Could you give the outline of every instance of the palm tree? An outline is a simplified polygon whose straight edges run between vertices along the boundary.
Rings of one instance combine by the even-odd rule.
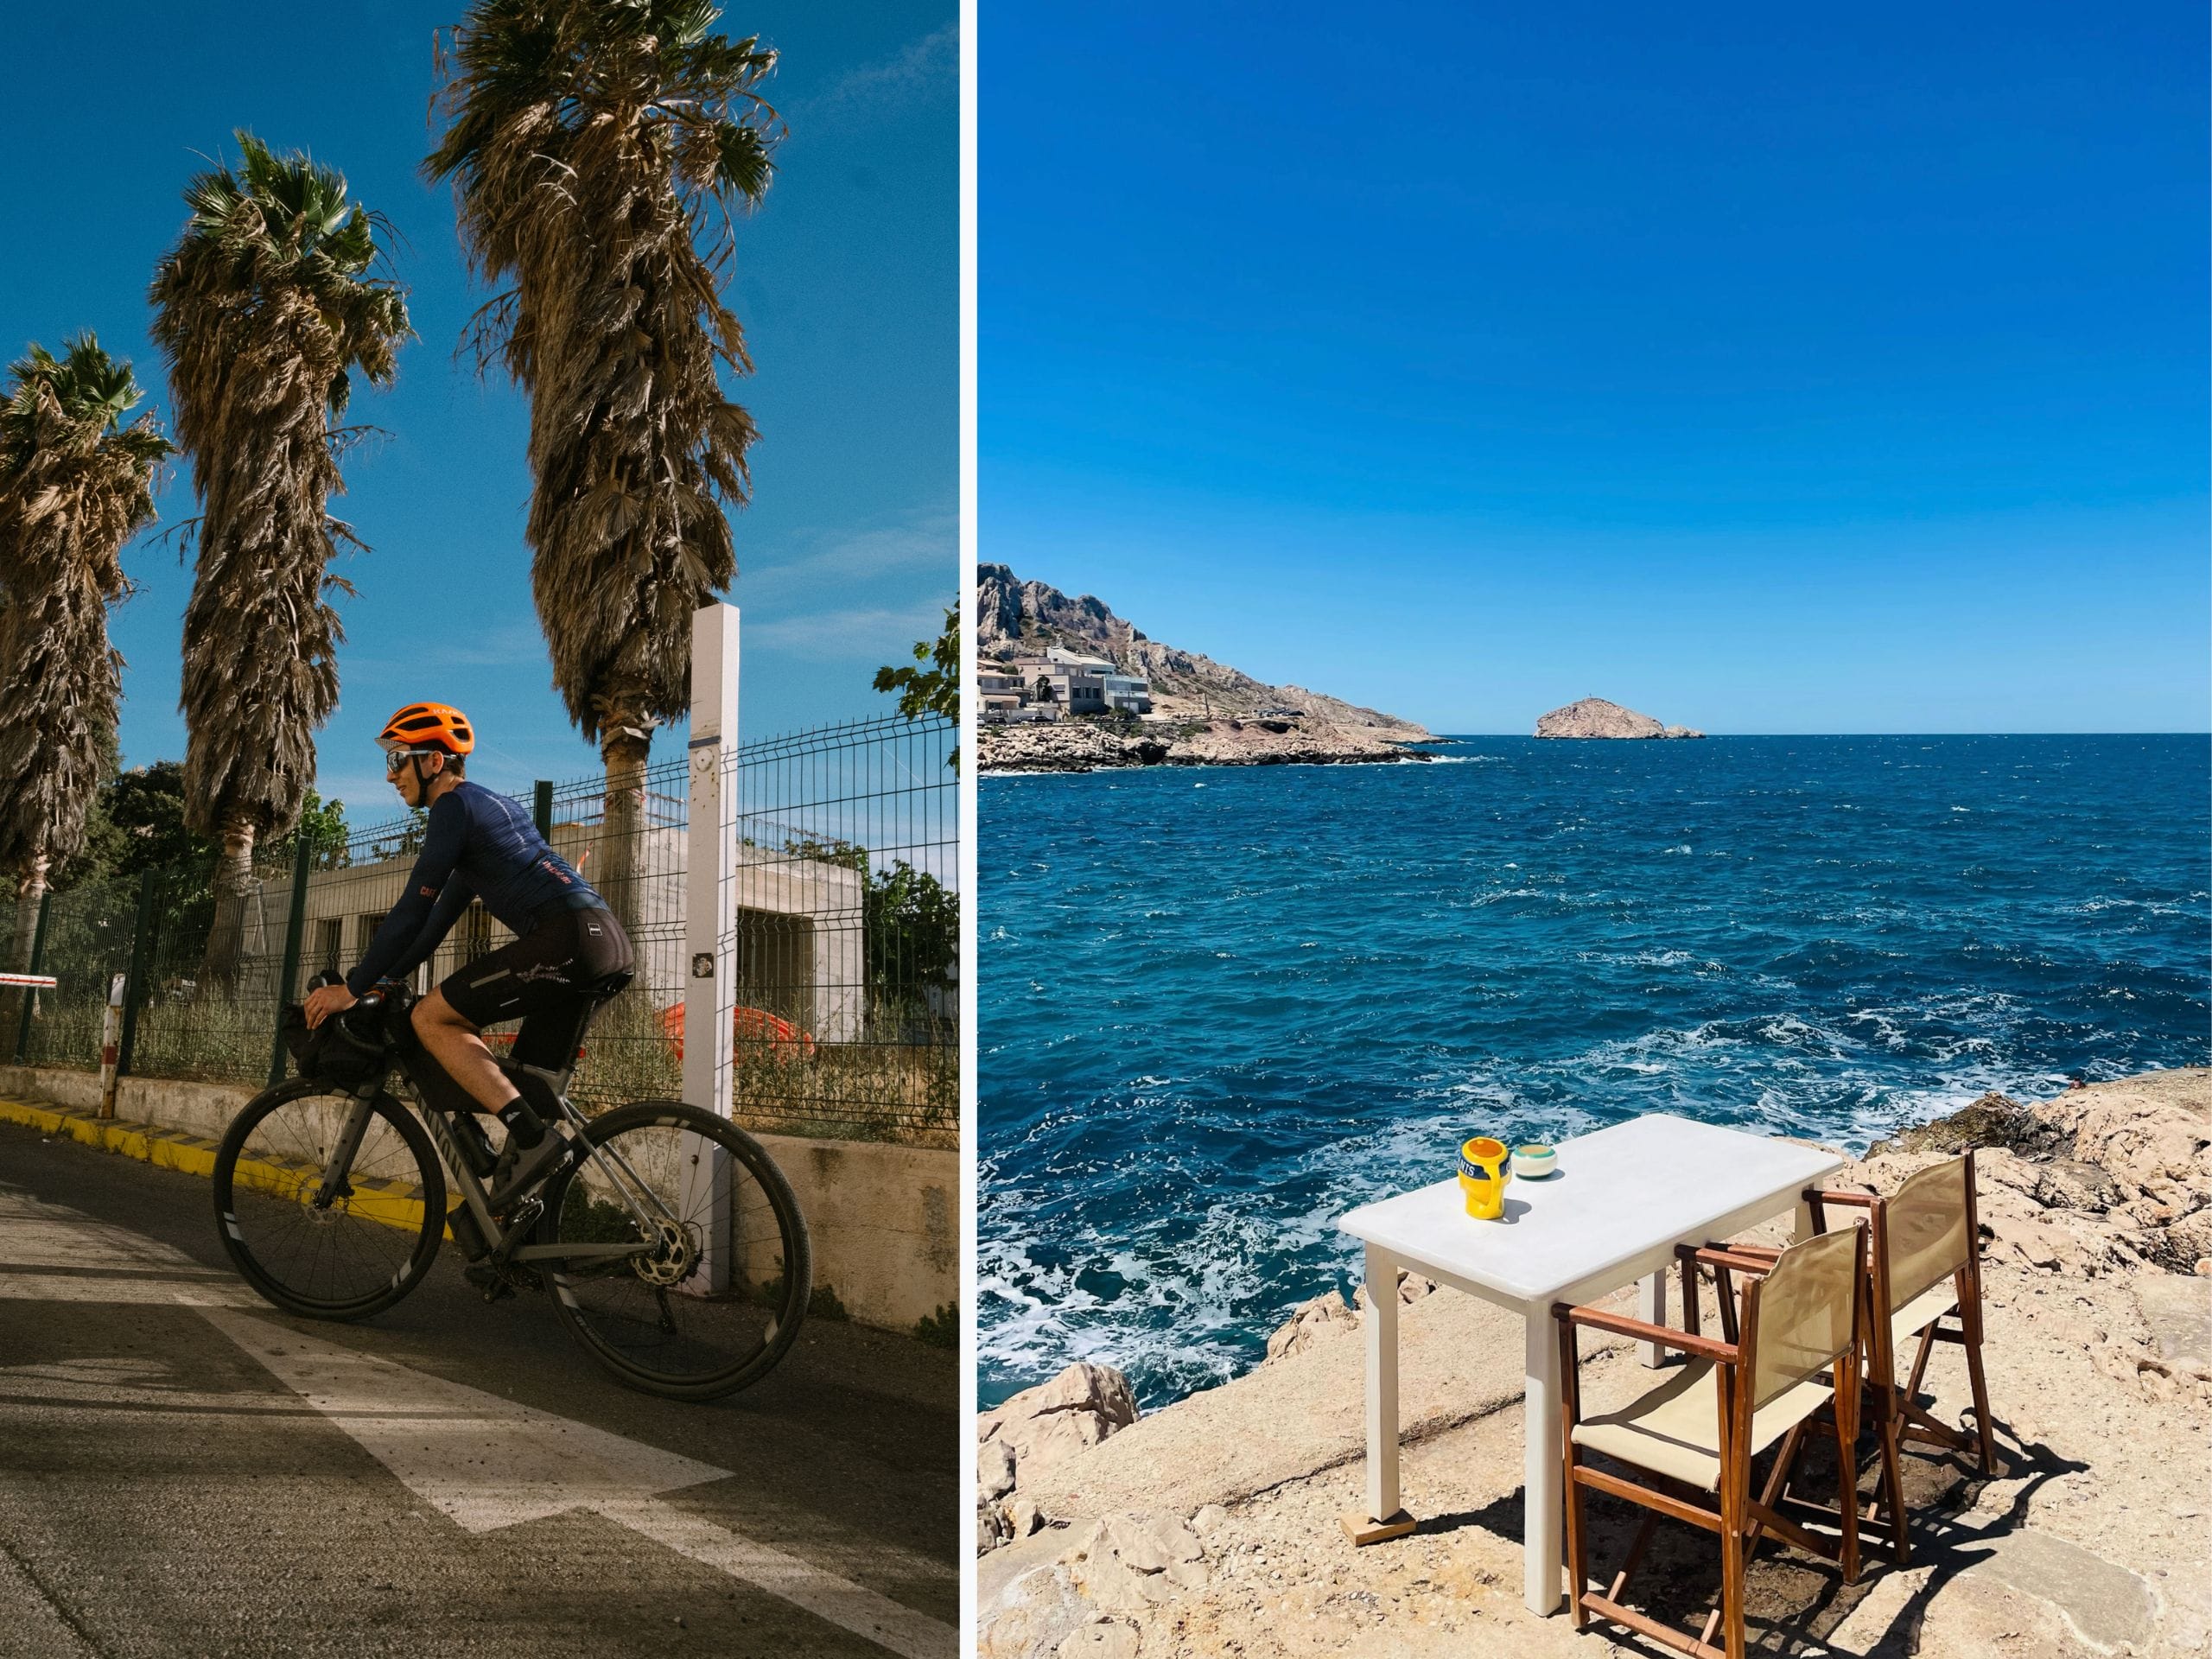
[[[773,51],[711,32],[720,13],[705,0],[478,0],[439,56],[442,140],[423,164],[427,177],[453,182],[463,239],[479,276],[506,288],[480,313],[473,335],[480,368],[496,353],[531,398],[533,493],[527,525],[536,605],[569,717],[601,749],[606,770],[606,843],[594,879],[627,921],[636,915],[631,887],[652,728],[689,709],[690,616],[736,576],[732,534],[722,508],[748,499],[752,417],[724,394],[718,371],[750,372],[741,327],[720,296],[735,213],[758,203],[769,184],[781,121],[755,90],[776,63]]]
[[[154,337],[167,358],[177,433],[201,507],[194,586],[185,615],[181,705],[188,728],[186,813],[190,828],[219,842],[218,906],[204,972],[219,984],[234,978],[256,839],[289,831],[315,773],[314,737],[338,699],[335,647],[342,637],[327,567],[350,529],[327,513],[327,498],[344,490],[332,419],[346,409],[354,369],[381,387],[393,379],[397,347],[410,333],[401,290],[371,276],[382,219],[348,199],[344,176],[297,152],[280,157],[242,130],[238,169],[219,166],[194,178],[184,194],[192,213],[176,245],[160,261],[152,287]]]
[[[116,363],[88,331],[69,340],[60,359],[35,345],[10,369],[5,404],[0,404],[0,577],[7,599],[0,612],[0,659],[8,678],[0,690],[0,866],[14,874],[16,906],[12,963],[27,967],[35,918],[53,868],[82,849],[89,810],[118,725],[122,659],[109,643],[106,609],[131,591],[120,562],[123,547],[156,517],[152,483],[170,448],[149,413],[124,426],[124,416],[143,397],[128,362]]]

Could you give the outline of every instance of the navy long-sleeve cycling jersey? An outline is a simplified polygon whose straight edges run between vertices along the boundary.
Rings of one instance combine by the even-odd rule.
[[[512,799],[465,780],[439,798],[429,809],[423,846],[410,874],[405,894],[383,920],[359,964],[346,976],[347,989],[360,996],[380,978],[403,976],[429,957],[473,899],[480,897],[492,915],[519,936],[528,932],[549,907],[602,907],[605,902],[575,870],[549,847],[527,814]]]

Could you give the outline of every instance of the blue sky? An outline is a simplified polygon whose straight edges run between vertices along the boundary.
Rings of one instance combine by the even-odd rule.
[[[1457,731],[1526,732],[1544,709],[1593,693],[1717,732],[2205,729],[2208,721],[2207,19],[2201,4],[1793,7],[1023,5],[986,0],[979,23],[981,556],[1073,591],[1094,591],[1154,637]]]
[[[215,9],[135,3],[79,11],[11,7],[0,15],[0,58],[18,68],[0,124],[11,164],[0,175],[0,354],[92,327],[109,350],[130,358],[166,416],[160,359],[145,335],[152,265],[182,226],[181,188],[244,125],[280,149],[302,148],[345,171],[357,197],[391,219],[404,238],[395,254],[417,331],[390,394],[357,392],[350,415],[391,435],[346,460],[349,493],[333,505],[374,550],[339,563],[359,597],[343,603],[342,705],[320,740],[321,787],[369,822],[399,810],[382,779],[373,735],[395,706],[424,696],[457,702],[477,718],[483,741],[473,775],[500,787],[588,774],[597,758],[569,726],[550,683],[528,586],[526,410],[512,389],[454,359],[461,329],[482,297],[465,271],[448,192],[422,183],[433,29],[461,16],[462,0],[302,7],[257,1]],[[767,92],[792,129],[766,205],[741,227],[731,303],[746,327],[758,372],[736,388],[763,433],[751,454],[756,499],[734,521],[741,575],[730,596],[745,613],[741,724],[753,737],[893,709],[869,684],[874,669],[936,632],[958,581],[958,67],[953,0],[885,0],[829,7],[779,0],[724,11],[726,31],[760,34],[785,54]],[[177,651],[190,577],[170,547],[144,545],[127,559],[140,590],[114,617],[114,638],[129,661],[122,742],[129,763],[183,755]],[[164,527],[194,513],[188,474],[179,468],[161,502]]]

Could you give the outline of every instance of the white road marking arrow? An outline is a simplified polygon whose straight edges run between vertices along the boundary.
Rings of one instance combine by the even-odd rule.
[[[247,1353],[357,1441],[414,1492],[471,1532],[483,1532],[577,1509],[592,1510],[677,1552],[765,1590],[906,1659],[952,1659],[959,1646],[952,1627],[774,1548],[752,1541],[660,1500],[658,1495],[725,1478],[730,1471],[345,1348],[292,1333],[260,1319],[200,1303],[187,1292],[175,1293]]]

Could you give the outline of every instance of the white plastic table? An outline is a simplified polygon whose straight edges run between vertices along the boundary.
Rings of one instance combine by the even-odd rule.
[[[1643,1278],[1646,1319],[1663,1324],[1663,1275],[1677,1244],[1724,1237],[1796,1206],[1801,1236],[1808,1230],[1800,1192],[1841,1166],[1836,1154],[1800,1143],[1654,1113],[1559,1143],[1558,1173],[1546,1179],[1510,1181],[1501,1221],[1469,1218],[1456,1177],[1351,1211],[1336,1225],[1365,1244],[1367,1507],[1374,1523],[1401,1522],[1397,1380],[1398,1271],[1404,1268],[1524,1316],[1525,1599],[1530,1610],[1548,1616],[1561,1605],[1561,1454],[1559,1443],[1559,1347],[1551,1308],[1554,1302],[1584,1303]]]

